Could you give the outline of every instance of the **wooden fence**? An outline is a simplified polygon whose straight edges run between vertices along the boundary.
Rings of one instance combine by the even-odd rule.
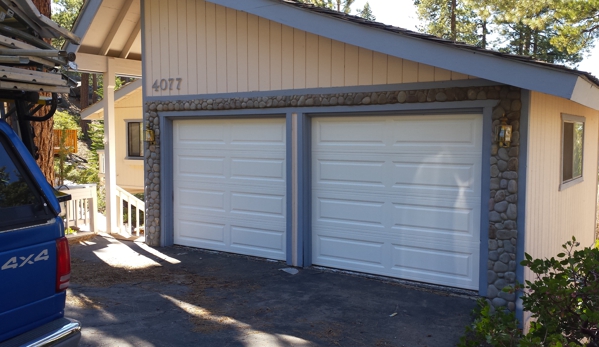
[[[61,144],[61,140],[64,135],[64,147],[67,151],[67,153],[77,153],[78,149],[77,144],[78,146],[77,130],[65,130],[53,129],[53,140],[54,156],[58,156],[60,153]]]

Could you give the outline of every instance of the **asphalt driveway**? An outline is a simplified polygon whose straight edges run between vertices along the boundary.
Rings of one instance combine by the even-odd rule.
[[[82,346],[359,346],[455,346],[470,319],[470,313],[476,303],[473,297],[428,289],[415,288],[398,283],[312,268],[300,269],[296,273],[283,263],[181,247],[151,248],[139,242],[123,241],[104,235],[71,246],[72,262],[72,283],[67,300],[66,316],[80,320],[83,326]]]

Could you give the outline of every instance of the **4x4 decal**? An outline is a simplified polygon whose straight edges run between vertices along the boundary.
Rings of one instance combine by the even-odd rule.
[[[31,254],[27,257],[23,256],[17,258],[16,256],[9,259],[0,269],[1,270],[14,269],[28,265],[32,265],[36,262],[41,261],[45,261],[49,259],[48,250],[44,248],[32,261],[32,259],[35,254]]]

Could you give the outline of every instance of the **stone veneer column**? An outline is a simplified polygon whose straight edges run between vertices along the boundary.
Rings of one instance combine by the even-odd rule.
[[[493,110],[493,128],[500,123],[499,119],[505,114],[513,128],[511,148],[498,148],[493,138],[490,162],[490,187],[488,242],[489,254],[487,274],[488,283],[487,296],[495,307],[506,306],[513,311],[515,307],[515,295],[502,292],[503,287],[515,285],[517,230],[517,207],[520,110],[522,106],[520,89],[506,86],[492,86],[490,87],[444,88],[382,92],[322,94],[301,94],[290,96],[218,99],[201,99],[180,101],[150,102],[145,105],[145,119],[155,132],[155,143],[151,145],[146,144],[145,170],[146,216],[146,243],[151,246],[160,246],[160,133],[158,112],[166,111],[213,110],[256,109],[284,107],[307,108],[313,106],[362,105],[445,102],[475,100],[499,100]]]

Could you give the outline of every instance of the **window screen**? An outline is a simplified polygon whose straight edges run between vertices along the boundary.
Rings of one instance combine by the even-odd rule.
[[[582,177],[583,161],[584,121],[576,121],[578,117],[569,116],[571,117],[564,117],[563,126],[563,137],[562,160],[562,182],[570,181]]]

